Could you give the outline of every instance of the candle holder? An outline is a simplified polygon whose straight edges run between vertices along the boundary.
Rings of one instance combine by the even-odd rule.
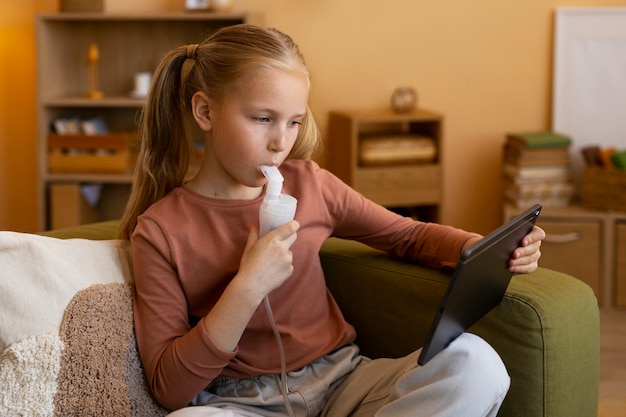
[[[103,97],[103,92],[98,89],[98,73],[99,51],[97,43],[91,43],[88,50],[86,63],[87,65],[89,81],[89,88],[87,93],[87,97],[93,99],[99,99]]]

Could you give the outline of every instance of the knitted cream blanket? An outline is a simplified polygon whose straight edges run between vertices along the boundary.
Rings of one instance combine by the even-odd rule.
[[[40,416],[44,417],[53,416],[53,402],[56,391],[56,379],[59,373],[60,365],[60,359],[63,346],[58,334],[49,334],[45,335],[29,337],[12,344],[3,352],[0,358],[0,416]]]

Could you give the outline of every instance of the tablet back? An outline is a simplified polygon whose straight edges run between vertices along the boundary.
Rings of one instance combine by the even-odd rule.
[[[508,269],[508,262],[513,252],[520,244],[522,238],[532,229],[541,210],[541,205],[535,205],[497,229],[463,252],[434,320],[417,363],[423,365],[501,302],[513,274]]]

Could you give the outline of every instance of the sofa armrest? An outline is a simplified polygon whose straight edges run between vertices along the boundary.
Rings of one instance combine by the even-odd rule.
[[[599,375],[599,315],[596,298],[590,288],[579,280],[564,274],[541,268],[532,274],[513,276],[503,302],[469,330],[484,338],[501,356],[511,376],[511,387],[498,416],[551,417],[585,417],[597,414]],[[373,357],[398,357],[421,347],[449,282],[450,274],[429,269],[400,260],[357,243],[330,238],[324,245],[320,254],[329,288],[335,297],[346,317],[357,329],[357,342],[365,355]]]

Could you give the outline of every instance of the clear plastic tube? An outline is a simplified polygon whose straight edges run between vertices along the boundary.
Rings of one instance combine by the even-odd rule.
[[[279,351],[281,370],[279,388],[281,392],[287,411],[291,417],[296,417],[288,397],[289,390],[287,382],[286,365],[285,353],[280,334],[276,325],[271,306],[267,295],[264,300],[268,317],[270,321],[273,332],[276,339]]]

